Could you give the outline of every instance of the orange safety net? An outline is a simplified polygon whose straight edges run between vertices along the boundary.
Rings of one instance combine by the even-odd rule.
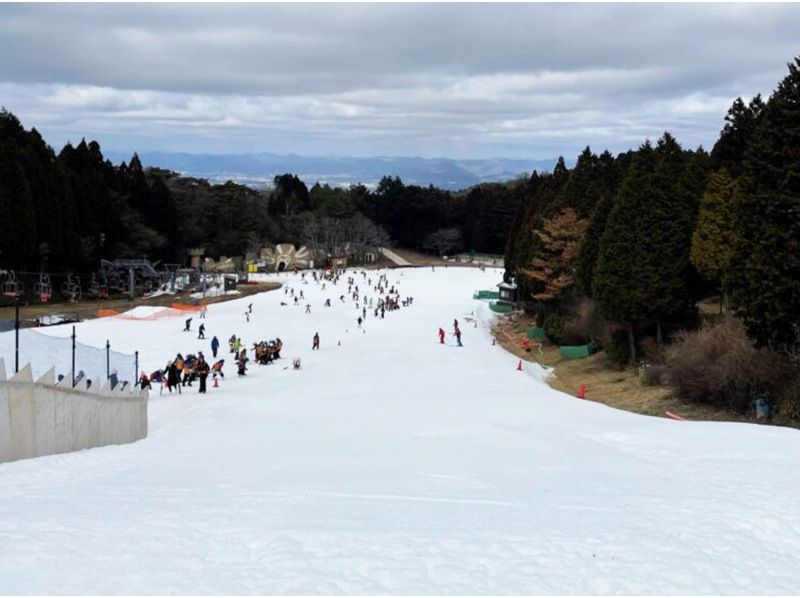
[[[170,308],[177,310],[187,312],[198,312],[202,310],[203,305],[192,305],[177,303],[172,303]]]
[[[113,309],[102,308],[97,310],[96,315],[99,318],[119,316],[119,312]]]
[[[123,314],[119,315],[119,319],[138,321],[150,321],[168,317],[176,317],[181,316],[186,312],[170,308],[164,308],[146,315],[139,315]]]

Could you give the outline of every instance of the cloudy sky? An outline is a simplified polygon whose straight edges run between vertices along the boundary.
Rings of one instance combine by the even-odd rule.
[[[276,152],[310,155],[492,157],[549,158],[559,154],[573,158],[585,145],[619,152],[670,129],[685,146],[712,146],[734,97],[769,94],[786,72],[786,63],[800,53],[800,5],[461,4],[141,5],[34,5],[0,4],[0,103],[20,117],[26,127],[36,126],[54,147],[85,137],[97,139],[104,148],[122,151],[151,150],[221,153]]]

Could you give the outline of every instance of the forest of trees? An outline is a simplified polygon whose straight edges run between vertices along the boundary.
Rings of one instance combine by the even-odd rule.
[[[407,186],[397,177],[385,176],[374,191],[360,184],[345,188],[316,184],[310,188],[294,174],[275,176],[273,189],[258,190],[231,182],[219,185],[156,168],[144,169],[137,155],[116,167],[104,158],[98,142],[68,144],[57,155],[34,128],[28,132],[13,114],[3,109],[0,113],[0,211],[3,215],[3,234],[0,238],[0,267],[32,271],[95,270],[101,258],[143,258],[171,263],[186,263],[188,248],[204,247],[208,256],[240,255],[270,243],[290,242],[302,245],[319,236],[313,233],[321,227],[339,232],[334,237],[348,239],[351,232],[363,238],[365,219],[376,226],[373,235],[389,244],[440,254],[469,250],[482,253],[503,253],[511,222],[525,194],[525,185],[519,181],[505,184],[485,184],[456,194],[430,187]]]
[[[760,360],[766,367],[745,374],[746,367],[727,367],[734,389],[715,379],[720,388],[695,390],[708,402],[737,400],[735,407],[744,409],[754,395],[791,397],[786,399],[800,415],[800,229],[800,57],[789,64],[789,72],[769,99],[735,100],[725,118],[726,124],[711,151],[685,149],[669,134],[616,157],[606,152],[597,156],[587,146],[570,172],[560,160],[553,173],[534,173],[528,182],[528,191],[516,215],[506,249],[506,278],[515,277],[529,310],[535,313],[551,339],[562,342],[591,342],[606,349],[607,354],[619,362],[637,363],[641,357],[667,363],[671,342],[688,355],[701,342],[722,344],[711,359],[735,361],[745,354],[747,367]],[[727,332],[692,336],[685,331],[699,328],[698,301],[719,295],[720,324]],[[707,364],[706,372],[723,366],[719,361]]]

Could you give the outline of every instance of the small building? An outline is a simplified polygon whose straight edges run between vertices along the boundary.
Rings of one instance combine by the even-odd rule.
[[[516,305],[517,299],[517,285],[512,280],[510,283],[504,281],[497,285],[499,290],[499,296],[497,301],[498,303],[512,306]]]

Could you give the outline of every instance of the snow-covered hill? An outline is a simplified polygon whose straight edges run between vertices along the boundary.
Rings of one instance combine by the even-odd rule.
[[[800,585],[800,433],[793,429],[728,423],[681,422],[632,414],[558,393],[542,382],[545,373],[534,364],[516,372],[517,359],[490,342],[487,305],[471,299],[473,290],[492,287],[501,278],[498,270],[450,269],[398,269],[387,273],[413,305],[376,320],[371,314],[360,332],[354,302],[339,300],[347,285],[325,290],[292,274],[279,277],[308,299],[295,308],[283,290],[210,306],[206,331],[224,343],[235,332],[248,343],[279,336],[285,343],[283,364],[252,366],[246,378],[237,378],[230,362],[222,386],[206,395],[152,396],[150,437],[137,443],[0,465],[0,594],[66,594],[276,594],[596,594],[753,594],[796,593]],[[130,353],[138,349],[147,372],[161,366],[176,353],[211,349],[177,319],[134,322],[108,318],[78,325],[81,341]],[[438,344],[438,327],[451,331],[453,317],[462,324],[464,348]],[[314,332],[321,336],[321,351],[310,351]],[[302,358],[302,370],[286,369],[293,357]],[[67,327],[46,329],[48,334],[69,335]],[[253,314],[249,324],[242,314],[252,300]]]

